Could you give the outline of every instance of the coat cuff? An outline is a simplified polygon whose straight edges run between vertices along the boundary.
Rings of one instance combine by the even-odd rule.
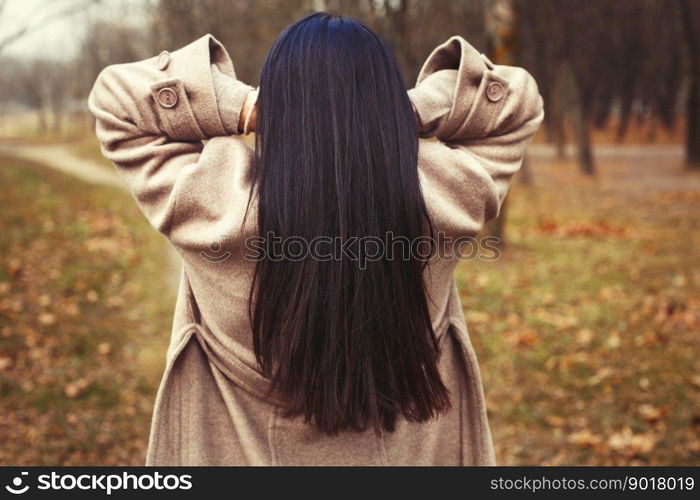
[[[212,137],[237,133],[237,125],[242,105],[246,95],[253,88],[237,80],[232,61],[223,45],[209,34],[170,54],[165,52],[153,60],[165,77],[151,86],[151,94],[155,100],[157,113],[169,136],[175,139],[188,140],[200,140]],[[172,93],[162,89],[170,89]]]
[[[495,66],[482,54],[461,37],[455,36],[436,48],[427,58],[418,76],[416,88],[411,91],[411,98],[414,102],[421,126],[421,133],[435,135],[444,140],[451,140],[483,137],[489,135],[492,126],[505,101],[508,88],[507,82],[494,73]]]
[[[431,137],[437,135],[439,130],[444,129],[445,121],[449,114],[452,107],[453,94],[457,78],[457,70],[445,69],[429,75],[419,86],[408,91],[409,97],[414,107],[418,121],[419,133],[422,137]]]
[[[250,92],[254,90],[251,86],[245,84],[220,72],[216,66],[212,64],[212,74],[219,112],[223,126],[227,135],[232,135],[241,133],[239,126],[240,116],[246,98]]]

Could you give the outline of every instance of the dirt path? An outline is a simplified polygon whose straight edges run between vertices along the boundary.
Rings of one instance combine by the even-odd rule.
[[[97,162],[77,156],[64,145],[33,145],[6,143],[0,142],[0,153],[42,164],[78,178],[92,184],[105,185],[125,189],[114,169],[108,168]],[[597,161],[605,163],[611,161],[618,161],[622,159],[628,162],[641,162],[645,164],[669,159],[681,161],[683,156],[683,146],[676,145],[600,144],[594,148],[594,156]],[[547,161],[558,160],[555,148],[547,144],[536,143],[529,146],[528,152],[531,158],[541,161]],[[566,153],[569,158],[575,158],[575,148],[572,144],[568,146]]]
[[[118,175],[115,169],[77,155],[64,145],[49,145],[39,144],[33,145],[5,143],[0,142],[0,154],[29,161],[61,172],[79,179],[90,184],[107,186],[126,191],[126,187]],[[171,245],[166,245],[168,256],[171,262],[172,272],[167,280],[169,285],[174,289],[178,287],[181,265],[181,260]]]
[[[683,145],[679,144],[596,144],[593,148],[593,152],[595,160],[604,161],[614,160],[620,157],[631,159],[651,156],[657,159],[665,158],[678,159],[682,159],[684,152]],[[557,155],[556,148],[549,144],[541,143],[533,143],[528,147],[528,152],[533,158],[544,159],[555,159]],[[576,146],[570,143],[566,148],[566,154],[570,157],[575,157],[576,153]]]
[[[125,189],[116,172],[98,163],[78,156],[71,152],[65,145],[22,145],[6,143],[0,143],[0,153],[46,166],[80,179],[91,184],[105,185],[121,189]]]
[[[641,195],[646,195],[650,191],[681,191],[698,189],[700,178],[689,178],[681,167],[658,168],[670,164],[681,166],[683,159],[683,147],[678,145],[602,144],[595,147],[594,156],[601,172],[596,181],[603,187],[609,185],[617,189],[631,189]],[[0,141],[0,153],[44,165],[92,184],[103,185],[125,190],[125,187],[115,170],[102,164],[76,155],[67,146],[59,144],[20,144]],[[555,148],[547,144],[531,144],[528,152],[531,158],[543,166],[559,164]],[[172,247],[168,246],[170,257],[173,263],[173,283],[177,283],[181,261]],[[575,162],[575,148],[571,144],[566,151],[568,161]]]
[[[696,191],[700,189],[700,172],[689,172],[685,167],[685,153],[682,145],[662,144],[605,144],[595,145],[593,153],[598,174],[594,178],[579,175],[576,151],[573,147],[567,148],[565,159],[559,159],[554,148],[544,144],[532,144],[528,150],[529,158],[539,166],[540,175],[535,177],[535,183],[543,182],[556,189],[553,178],[562,176],[565,183],[580,182],[589,182],[599,190],[605,190],[611,193],[624,191],[624,195],[648,196],[660,193]]]

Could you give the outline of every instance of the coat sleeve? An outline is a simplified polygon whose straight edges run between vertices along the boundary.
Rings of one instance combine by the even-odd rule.
[[[201,165],[200,159],[216,140],[208,141],[205,147],[202,140],[238,134],[238,123],[243,101],[253,88],[237,80],[231,59],[223,46],[209,34],[182,48],[172,53],[165,51],[157,57],[134,63],[109,66],[100,73],[89,96],[89,108],[96,118],[96,132],[104,156],[112,161],[150,223],[169,238],[177,231],[188,225],[197,213],[207,216],[207,210],[201,211],[194,205],[199,202],[193,192],[206,190],[205,182],[211,186],[227,179],[229,185],[237,175],[222,168],[220,173]]]
[[[543,120],[543,102],[534,79],[527,71],[521,68],[493,64],[461,37],[455,36],[436,48],[427,59],[419,74],[416,87],[408,91],[419,121],[419,132],[422,137],[434,137],[439,139],[437,160],[430,162],[421,174],[425,181],[426,197],[440,193],[440,204],[455,231],[461,234],[474,235],[480,231],[484,223],[497,216],[508,189],[511,177],[521,166],[527,145]]]

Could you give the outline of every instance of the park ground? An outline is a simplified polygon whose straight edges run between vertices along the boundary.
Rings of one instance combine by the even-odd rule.
[[[534,145],[531,160],[534,185],[513,184],[508,204],[507,246],[498,262],[473,261],[460,264],[457,276],[469,328],[481,365],[499,464],[700,464],[700,230],[700,176],[683,170],[680,146],[640,146],[600,146],[597,178],[580,176],[573,160],[556,158],[545,146]],[[82,179],[46,166],[61,155],[53,149],[40,158],[19,154],[16,143],[1,150],[0,179],[2,186],[0,253],[0,464],[139,464],[143,463],[153,399],[163,367],[173,304],[172,264],[164,240],[147,226],[128,194],[110,184],[102,174]],[[89,139],[65,143],[21,143],[37,151],[51,146],[93,165],[101,161],[93,142]]]

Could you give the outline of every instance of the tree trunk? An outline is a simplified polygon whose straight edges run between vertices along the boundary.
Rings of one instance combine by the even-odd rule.
[[[490,236],[498,238],[497,245],[501,249],[506,246],[506,234],[505,229],[508,207],[508,198],[506,197],[501,206],[499,216],[486,224],[484,233]]]
[[[38,132],[44,134],[48,129],[48,124],[46,111],[43,106],[39,106],[37,110],[38,128]]]
[[[516,26],[515,13],[512,7],[511,0],[490,0],[485,11],[486,19],[486,32],[490,42],[490,58],[494,63],[511,65],[515,64],[515,59],[518,49],[518,39],[516,35]],[[499,216],[487,224],[485,228],[485,233],[498,239],[498,246],[502,248],[506,243],[505,229],[507,216],[507,198],[501,205]]]
[[[555,74],[555,80],[552,85],[552,96],[550,100],[551,108],[548,112],[549,135],[550,141],[555,144],[557,153],[557,158],[563,161],[566,157],[566,136],[564,124],[565,124],[564,117],[565,115],[563,103],[565,100],[563,93],[563,86],[561,81],[561,77]]]
[[[590,135],[590,123],[584,117],[580,104],[574,106],[572,119],[573,121],[573,126],[577,144],[579,165],[581,172],[586,175],[595,175],[596,169],[593,159]]]
[[[686,141],[686,164],[689,169],[700,170],[700,74],[695,74],[690,76],[689,90],[686,111],[687,116]]]
[[[575,74],[569,64],[563,67],[564,82],[567,97],[571,103],[569,114],[577,147],[577,153],[580,171],[585,175],[594,175],[596,170],[593,158],[590,131],[591,123],[584,113],[584,104],[581,90]]]
[[[520,184],[529,186],[533,184],[533,176],[527,154],[523,159],[522,165],[520,171],[518,175],[518,179]]]
[[[557,154],[557,158],[560,160],[564,160],[566,157],[566,136],[564,126],[564,121],[560,113],[554,118],[553,125],[555,136],[555,142]]]
[[[547,112],[548,117],[545,123],[545,129],[547,137],[547,141],[555,147],[558,159],[563,160],[566,156],[566,135],[564,129],[564,122],[562,113],[557,104],[557,98],[552,98],[549,102],[549,106],[545,108]]]
[[[52,128],[53,132],[56,136],[60,135],[61,131],[62,119],[62,114],[61,110],[57,109],[52,110],[53,119]]]
[[[688,0],[680,1],[681,15],[687,51],[689,55],[689,86],[686,107],[686,164],[689,169],[700,170],[700,44],[697,38],[696,27],[693,23],[695,13]]]

